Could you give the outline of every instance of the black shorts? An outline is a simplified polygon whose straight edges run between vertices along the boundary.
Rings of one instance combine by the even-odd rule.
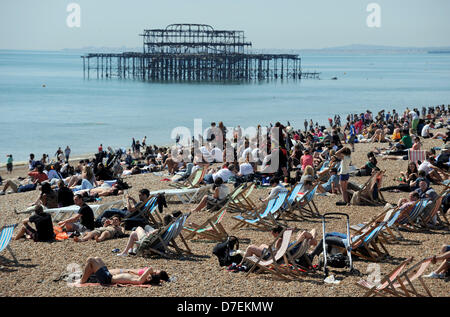
[[[7,171],[10,172],[13,170],[13,164],[11,163],[7,163],[6,168],[7,166]]]
[[[112,278],[112,276],[106,266],[104,266],[95,272],[95,276],[99,282],[101,284],[102,284],[106,285],[111,284]]]
[[[37,238],[37,231],[31,227],[27,224],[25,224],[25,228],[26,234],[28,234],[31,238],[31,239],[35,241],[39,240]]]

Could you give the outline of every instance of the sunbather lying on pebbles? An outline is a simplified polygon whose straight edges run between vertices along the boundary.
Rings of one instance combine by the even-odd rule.
[[[151,267],[137,270],[135,269],[114,269],[108,270],[105,264],[101,258],[96,257],[94,258],[88,258],[81,279],[73,284],[84,284],[93,279],[103,285],[118,284],[132,284],[136,285],[149,284],[158,285],[162,281],[169,281],[169,277],[166,271],[159,270],[155,270]]]
[[[115,216],[110,219],[107,219],[102,227],[94,229],[93,231],[87,232],[81,237],[74,237],[74,242],[85,242],[91,240],[95,240],[96,242],[100,242],[117,237],[124,234],[124,228],[120,225],[120,221],[119,217]]]

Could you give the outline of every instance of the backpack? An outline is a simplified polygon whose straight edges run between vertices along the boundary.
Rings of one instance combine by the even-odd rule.
[[[213,249],[212,253],[217,256],[220,266],[228,266],[234,263],[240,263],[242,260],[242,255],[238,254],[231,256],[230,253],[233,250],[239,250],[239,241],[237,237],[233,236],[229,236],[225,241],[217,244]]]

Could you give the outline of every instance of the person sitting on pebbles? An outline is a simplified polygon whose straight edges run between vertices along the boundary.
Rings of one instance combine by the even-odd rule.
[[[119,217],[115,216],[110,219],[105,220],[104,224],[102,227],[94,229],[93,231],[87,232],[81,237],[74,237],[74,242],[85,242],[91,240],[95,240],[96,242],[100,242],[117,237],[124,234],[124,228],[120,225],[120,221]]]

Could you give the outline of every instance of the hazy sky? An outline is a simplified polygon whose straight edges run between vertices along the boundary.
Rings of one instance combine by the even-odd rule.
[[[424,46],[450,46],[450,0],[444,0],[307,0],[157,0],[0,0],[0,49],[26,49],[55,50],[65,48],[79,48],[89,46],[126,47],[142,47],[142,38],[138,36],[143,29],[162,28],[171,23],[193,23],[208,24],[217,29],[243,30],[255,48],[306,49],[358,44],[423,47]],[[69,14],[66,10],[69,3],[78,3],[81,9],[81,28],[69,28],[66,23],[66,19]],[[366,10],[368,3],[378,3],[381,8],[381,28],[368,28],[366,20],[370,13]]]

